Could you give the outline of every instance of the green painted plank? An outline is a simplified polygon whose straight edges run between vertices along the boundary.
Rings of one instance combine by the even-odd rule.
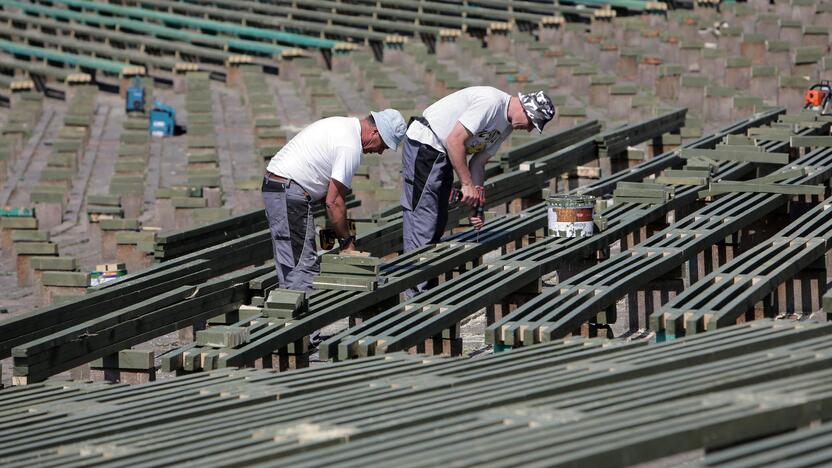
[[[39,257],[35,256],[30,259],[30,264],[33,269],[38,270],[70,271],[78,270],[79,266],[79,263],[77,259],[73,257]]]
[[[818,147],[832,147],[832,136],[792,136],[790,139],[790,146],[795,147],[805,147],[809,146]]]
[[[755,151],[731,151],[711,150],[689,149],[683,149],[680,155],[682,158],[687,159],[702,157],[708,158],[719,161],[731,161],[754,162],[765,163],[786,164],[790,161],[788,153],[774,153]]]
[[[103,3],[80,0],[56,0],[56,3],[128,17],[135,17],[156,20],[171,24],[177,24],[194,28],[239,36],[255,37],[294,45],[328,49],[334,48],[337,42],[298,34],[288,33],[203,19],[141,8],[125,7]]]
[[[54,271],[44,271],[42,275],[42,282],[44,286],[77,287],[88,287],[90,284],[90,274],[86,272]]]
[[[133,67],[133,65],[98,58],[94,58],[47,49],[20,44],[5,40],[0,39],[0,48],[10,54],[34,57],[53,61],[75,66],[81,66],[116,74],[121,74],[127,67]]]
[[[155,368],[154,357],[154,352],[151,350],[134,350],[124,350],[120,351],[116,354],[97,359],[89,363],[91,368],[103,368],[125,370],[149,370]]]
[[[814,195],[823,196],[825,192],[825,185],[785,185],[747,182],[720,182],[712,185],[708,190],[700,192],[700,197],[702,197],[703,193],[709,195],[738,192],[745,193],[769,193],[795,195]]]
[[[75,21],[81,24],[92,24],[101,26],[120,27],[130,30],[140,31],[161,38],[166,38],[189,42],[191,51],[213,55],[223,52],[202,47],[200,52],[194,45],[203,43],[226,45],[230,48],[243,51],[279,56],[284,52],[285,48],[269,43],[196,33],[191,31],[163,26],[125,18],[106,17],[89,13],[83,13],[61,8],[52,8],[39,5],[33,5],[12,0],[0,0],[0,5],[8,6],[21,9],[22,11],[41,14],[49,18],[60,18]],[[221,56],[230,55],[226,53]],[[184,53],[190,50],[183,50]]]

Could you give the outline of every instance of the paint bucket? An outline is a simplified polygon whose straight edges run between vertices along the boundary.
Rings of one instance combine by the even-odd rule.
[[[595,197],[587,195],[578,195],[556,194],[548,197],[548,227],[550,235],[554,237],[588,237],[594,234],[594,223],[593,219],[595,204]]]

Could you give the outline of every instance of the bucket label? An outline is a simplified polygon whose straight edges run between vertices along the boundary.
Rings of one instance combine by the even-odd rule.
[[[594,235],[594,226],[593,215],[594,207],[566,208],[561,208],[550,206],[548,210],[548,225],[551,236],[558,237],[588,237]]]
[[[548,227],[551,235],[555,237],[585,237],[592,236],[594,232],[594,221],[595,197],[586,195],[557,194],[549,196],[548,203]]]
[[[592,221],[593,213],[593,207],[570,208],[565,208],[555,207],[554,209],[558,220],[562,222],[585,222]]]

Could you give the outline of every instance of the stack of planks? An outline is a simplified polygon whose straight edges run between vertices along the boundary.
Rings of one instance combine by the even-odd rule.
[[[673,198],[675,190],[673,186],[665,185],[660,183],[648,182],[643,182],[639,183],[633,182],[618,182],[614,194],[614,203],[618,204],[626,202],[633,203],[658,204],[664,204]]]
[[[330,290],[340,290],[371,291],[377,288],[379,281],[379,266],[381,262],[378,257],[372,257],[367,253],[345,253],[339,255],[329,254],[321,256],[321,274],[315,277],[313,284],[315,289]]]

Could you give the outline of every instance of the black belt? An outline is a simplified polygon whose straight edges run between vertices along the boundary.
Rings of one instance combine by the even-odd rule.
[[[264,181],[261,190],[267,192],[283,192],[293,184],[297,185],[302,191],[307,201],[311,201],[311,196],[301,185],[290,179],[279,176],[267,171],[264,174]]]
[[[291,182],[291,180],[274,174],[268,171],[266,171],[264,175],[265,178],[270,180],[276,182],[284,184],[288,186]]]

